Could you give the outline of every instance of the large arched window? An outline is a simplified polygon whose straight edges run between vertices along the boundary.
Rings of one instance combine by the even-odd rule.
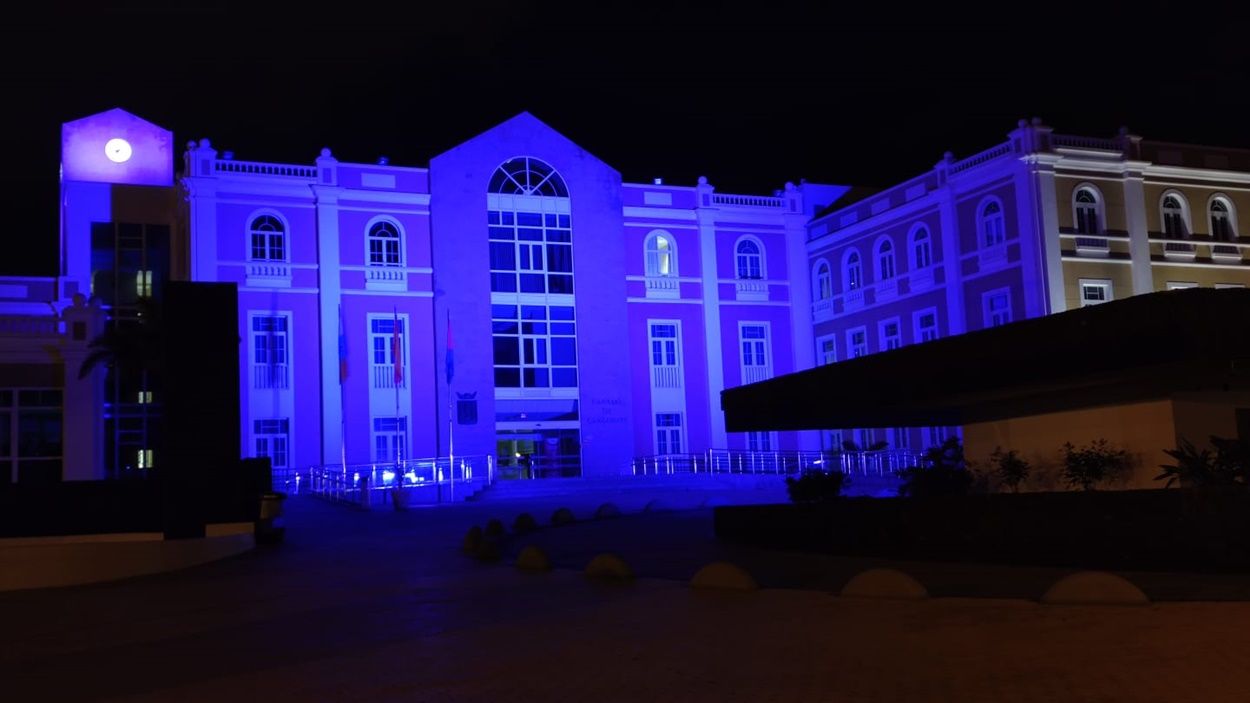
[[[1189,232],[1187,210],[1183,197],[1175,193],[1168,193],[1162,198],[1160,203],[1163,229],[1164,235],[1169,238],[1178,239],[1187,237]]]
[[[649,235],[645,244],[645,274],[650,277],[678,276],[675,240],[671,234],[660,230]]]
[[[538,159],[529,157],[515,157],[502,164],[493,175],[489,185],[489,192],[508,195],[533,195],[568,198],[568,193],[566,184],[556,171],[548,164]]]
[[[927,227],[921,225],[912,230],[911,237],[912,265],[914,270],[923,269],[929,267],[932,263],[932,253],[930,235]]]
[[[863,276],[861,260],[857,250],[851,249],[844,255],[843,264],[843,278],[845,285],[846,291],[856,290],[861,288],[863,284]]]
[[[1076,232],[1080,234],[1097,234],[1101,232],[1100,204],[1098,196],[1093,188],[1088,185],[1077,189],[1073,194],[1074,224]]]
[[[895,274],[895,262],[892,241],[883,238],[877,242],[875,255],[876,265],[876,277],[878,281],[884,281],[894,278]]]
[[[1005,224],[1001,203],[996,199],[989,199],[980,206],[978,216],[982,245],[987,248],[1003,243],[1006,237]]]
[[[759,242],[750,238],[740,239],[735,249],[737,279],[760,279],[764,277],[762,248]]]
[[[368,265],[373,266],[380,266],[397,267],[402,265],[402,240],[397,223],[390,220],[381,219],[369,226],[367,234],[368,256]]]
[[[816,300],[829,300],[832,296],[832,284],[831,271],[828,263],[823,260],[819,260],[814,269],[813,289],[816,295]]]
[[[1209,206],[1210,234],[1213,240],[1220,241],[1230,241],[1236,238],[1236,229],[1233,209],[1230,201],[1221,196],[1216,196],[1211,199]]]
[[[250,258],[255,261],[283,262],[287,260],[286,229],[284,224],[277,216],[269,214],[263,214],[253,218],[249,225],[250,247]]]

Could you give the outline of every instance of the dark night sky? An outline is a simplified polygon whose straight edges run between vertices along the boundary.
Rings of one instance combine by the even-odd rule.
[[[885,1],[854,9],[833,2],[682,5],[530,2],[494,3],[461,0],[435,5],[411,0],[391,9],[357,1],[319,6],[199,1],[174,6],[168,2],[44,3],[21,18],[7,16],[0,31],[0,73],[7,143],[3,196],[12,247],[0,261],[1,273],[49,273],[54,266],[57,155],[60,123],[118,105],[174,131],[179,144],[205,135],[240,159],[310,163],[321,146],[330,146],[339,158],[416,165],[520,111],[527,109],[635,181],[661,176],[671,183],[691,183],[701,174],[725,192],[770,192],[788,179],[885,186],[931,167],[948,148],[959,157],[999,142],[1019,118],[1037,115],[1061,132],[1111,136],[1121,124],[1148,138],[1249,147],[1246,35],[1234,12],[1187,1],[1065,5],[1030,2],[975,4],[932,3],[919,10]]]

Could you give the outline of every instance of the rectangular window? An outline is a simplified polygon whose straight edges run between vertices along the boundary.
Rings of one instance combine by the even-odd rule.
[[[749,384],[764,380],[771,377],[771,366],[769,354],[769,342],[768,325],[763,323],[751,323],[741,322],[739,326],[741,371],[743,384]]]
[[[937,321],[937,312],[935,307],[915,312],[913,316],[916,343],[920,343],[934,340],[939,337]]]
[[[496,388],[577,388],[577,351],[576,347],[574,314],[572,306],[514,305],[492,305],[493,359]]]
[[[273,468],[286,468],[290,466],[288,453],[289,441],[289,419],[268,419],[254,420],[253,429],[255,457],[269,457]]]
[[[879,336],[882,351],[886,351],[896,349],[902,345],[901,336],[901,326],[898,318],[893,318],[879,323]]]
[[[847,331],[847,348],[849,358],[855,358],[865,356],[868,352],[866,328],[861,326]]]
[[[747,439],[748,451],[758,452],[773,451],[773,446],[772,433],[768,432],[747,432]]]
[[[1112,284],[1110,280],[1102,279],[1080,279],[1079,283],[1081,302],[1081,306],[1095,305],[1112,300]]]
[[[62,392],[58,389],[0,389],[0,483],[50,483],[62,481],[63,434],[62,421]]]
[[[649,348],[651,363],[653,387],[680,387],[682,380],[680,363],[679,324],[675,321],[649,321]]]
[[[891,433],[891,447],[895,449],[908,449],[910,446],[910,428],[892,428]]]
[[[400,316],[397,321],[395,316],[377,316],[371,315],[368,320],[369,328],[369,343],[372,384],[374,388],[386,388],[405,387],[408,373],[407,336],[405,332],[406,316]]]
[[[945,441],[947,437],[947,427],[929,427],[927,429],[928,447],[937,447],[942,445]]]
[[[867,451],[871,449],[874,443],[874,434],[872,429],[860,428],[855,430],[856,442],[861,451]]]
[[[571,295],[573,291],[573,267],[569,215],[542,214],[526,212],[517,213],[488,210],[488,236],[490,244],[490,267],[493,292],[551,294]]]
[[[984,324],[986,328],[999,326],[1010,323],[1012,318],[1011,307],[1011,298],[1010,289],[1005,288],[983,293],[983,302]]]
[[[1167,290],[1177,290],[1198,287],[1198,283],[1194,282],[1168,281],[1166,285]]]
[[[409,458],[406,452],[407,422],[407,417],[378,417],[373,420],[372,434],[373,444],[373,461],[378,462],[398,462]]]
[[[288,366],[289,352],[288,319],[286,315],[256,315],[251,318],[253,387],[263,389],[288,387]]]
[[[656,413],[655,418],[656,444],[656,453],[661,455],[670,454],[678,454],[683,453],[682,418],[680,413]]]
[[[836,337],[832,335],[817,338],[817,365],[826,365],[836,362]]]

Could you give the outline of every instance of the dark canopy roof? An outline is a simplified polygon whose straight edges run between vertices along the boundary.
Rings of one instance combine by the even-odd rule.
[[[829,428],[956,425],[1059,410],[1162,398],[1184,392],[1250,389],[1250,290],[1193,288],[1144,295],[874,354],[724,391],[722,401],[728,431],[820,429]]]

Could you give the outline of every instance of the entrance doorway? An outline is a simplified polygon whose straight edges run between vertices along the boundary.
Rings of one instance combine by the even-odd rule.
[[[505,479],[514,478],[523,479],[532,478],[577,477],[581,475],[580,464],[580,434],[578,429],[532,429],[497,430],[497,467],[499,477]]]

